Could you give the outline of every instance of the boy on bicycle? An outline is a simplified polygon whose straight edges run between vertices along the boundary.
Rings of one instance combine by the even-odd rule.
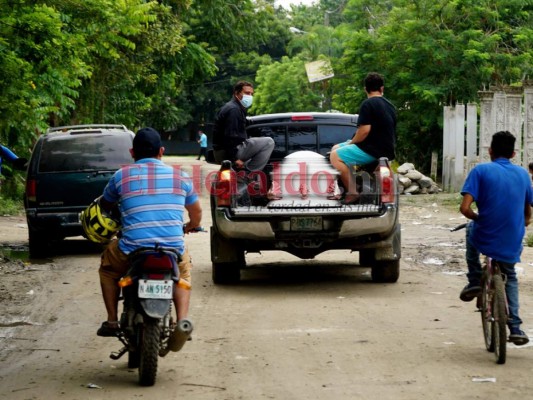
[[[472,222],[467,225],[466,236],[466,259],[468,267],[468,283],[459,295],[462,301],[471,301],[481,293],[480,281],[482,270],[479,257],[481,253],[499,262],[501,271],[506,275],[506,291],[509,309],[508,325],[510,329],[509,341],[517,345],[525,345],[530,339],[520,328],[522,321],[519,316],[518,282],[514,266],[520,259],[525,228],[530,222],[533,193],[530,179],[526,169],[509,162],[514,155],[515,138],[509,131],[499,131],[493,135],[489,151],[491,162],[477,165],[468,175],[461,192],[463,198],[459,211]],[[477,205],[478,212],[471,209],[473,202]]]

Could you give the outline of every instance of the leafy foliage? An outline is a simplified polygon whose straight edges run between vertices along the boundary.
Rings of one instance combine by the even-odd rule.
[[[64,31],[61,15],[56,9],[45,4],[28,4],[21,3],[7,3],[0,8],[0,68],[3,72],[0,76],[0,114],[4,116],[0,121],[0,139],[18,153],[26,153],[31,143],[31,136],[35,130],[42,130],[46,128],[49,114],[64,115],[74,108],[74,101],[82,78],[90,75],[90,69],[83,57],[83,40],[78,36]]]
[[[440,149],[442,141],[442,106],[477,100],[477,92],[484,87],[520,82],[532,72],[531,31],[532,5],[530,1],[472,0],[419,0],[415,2],[403,0],[349,0],[344,17],[350,22],[339,28],[344,38],[345,50],[339,65],[341,72],[361,83],[366,72],[374,70],[382,73],[386,79],[386,94],[399,108],[399,158],[406,160],[421,160],[420,169],[429,164],[428,149]],[[335,103],[340,109],[353,108],[353,101],[360,101],[363,96],[361,91],[346,87],[345,92],[336,92]]]
[[[254,102],[251,112],[256,114],[284,112],[291,111],[319,111],[321,98],[319,92],[309,85],[305,71],[304,61],[296,57],[291,59],[287,57],[283,57],[281,62],[276,62],[269,65],[262,66],[259,70],[257,76],[258,88],[255,93]]]
[[[353,113],[366,96],[362,88],[363,78],[370,70],[382,73],[386,80],[385,94],[396,104],[399,112],[398,160],[420,160],[416,168],[423,169],[429,164],[429,150],[440,150],[442,141],[442,106],[477,101],[477,91],[492,85],[519,84],[531,76],[533,65],[533,2],[528,0],[320,0],[313,6],[294,5],[288,10],[275,5],[275,0],[54,0],[6,0],[0,8],[0,119],[0,140],[23,156],[27,154],[35,137],[49,126],[74,123],[122,123],[133,129],[147,124],[171,135],[178,130],[188,129],[192,140],[200,126],[208,132],[217,110],[227,101],[236,80],[245,79],[255,84],[257,90],[251,113],[336,109]],[[304,64],[317,60],[330,60],[336,77],[321,83],[308,83]]]

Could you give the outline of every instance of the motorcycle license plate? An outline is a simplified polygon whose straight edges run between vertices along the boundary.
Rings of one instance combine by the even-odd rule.
[[[172,299],[173,295],[173,281],[151,280],[139,280],[138,293],[139,298],[158,299]]]

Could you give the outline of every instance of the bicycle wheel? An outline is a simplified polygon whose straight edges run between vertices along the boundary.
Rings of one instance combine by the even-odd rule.
[[[488,272],[484,269],[483,274],[481,281],[481,324],[483,327],[483,337],[485,340],[485,346],[487,349],[487,351],[494,352],[494,347],[493,322],[491,302],[492,296],[492,292],[490,287],[492,282],[489,278]]]
[[[492,307],[494,320],[493,325],[494,350],[497,364],[504,364],[506,360],[507,326],[506,297],[505,286],[501,274],[497,274],[493,276],[494,294],[492,301]]]

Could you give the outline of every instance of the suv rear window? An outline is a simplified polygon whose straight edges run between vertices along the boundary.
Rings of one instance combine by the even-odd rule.
[[[47,139],[43,142],[39,166],[39,172],[70,172],[92,170],[117,170],[123,165],[132,163],[132,159],[129,155],[129,150],[132,146],[131,137],[128,135],[116,135],[82,136],[78,134],[73,136],[56,137]]]

